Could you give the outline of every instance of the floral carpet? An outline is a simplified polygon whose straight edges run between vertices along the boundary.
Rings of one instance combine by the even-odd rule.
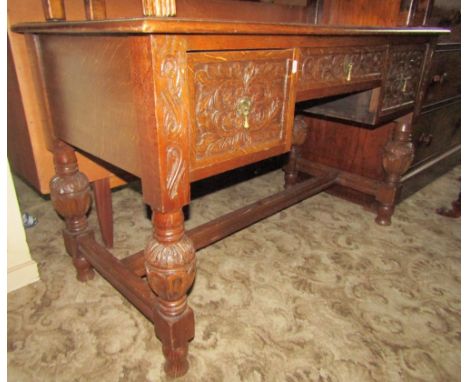
[[[460,169],[456,168],[397,206],[391,227],[376,226],[373,214],[358,206],[324,193],[317,195],[197,252],[197,277],[188,299],[196,318],[196,333],[189,350],[190,371],[179,381],[288,381],[360,382],[375,381],[460,381],[460,343],[460,219],[448,219],[435,214],[436,207],[449,206],[460,190]],[[37,216],[38,224],[26,232],[33,259],[38,263],[41,280],[8,295],[8,381],[165,381],[162,350],[151,323],[99,275],[86,284],[78,282],[61,238],[62,223],[47,198],[42,198],[22,182],[15,180],[21,209]],[[188,212],[187,228],[192,227],[280,190],[283,183],[282,171],[274,171],[194,199]],[[113,192],[115,243],[113,251],[117,257],[124,257],[142,249],[151,234],[151,223],[137,187],[129,186]],[[97,228],[96,214],[91,210],[90,225]]]

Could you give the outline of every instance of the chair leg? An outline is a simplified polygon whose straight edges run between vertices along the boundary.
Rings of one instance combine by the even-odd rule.
[[[96,210],[102,239],[106,248],[113,248],[113,222],[112,199],[111,190],[109,180],[109,178],[105,178],[94,181],[92,184]]]

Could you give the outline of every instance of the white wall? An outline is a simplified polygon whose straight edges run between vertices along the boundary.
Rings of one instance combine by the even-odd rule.
[[[14,187],[10,170],[8,166],[7,195],[7,254],[8,282],[7,286],[8,292],[12,291],[39,280],[39,276],[36,262],[31,259],[29,248],[27,244],[16,194]]]

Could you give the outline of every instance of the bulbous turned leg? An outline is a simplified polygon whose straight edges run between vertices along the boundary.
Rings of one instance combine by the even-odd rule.
[[[409,169],[414,157],[414,148],[411,137],[412,126],[411,121],[412,115],[408,115],[398,120],[394,132],[392,139],[388,141],[384,149],[383,158],[383,167],[386,174],[384,183],[377,192],[376,197],[378,203],[377,216],[375,220],[378,225],[391,225],[391,218],[394,212],[395,206],[401,186],[400,182],[401,176]]]
[[[161,340],[166,361],[164,368],[167,375],[177,377],[185,374],[189,367],[187,358],[188,350],[188,343],[194,336],[194,313],[187,303],[187,292],[194,281],[196,269],[195,247],[184,231],[184,219],[182,209],[176,211],[165,213],[153,212],[153,220],[154,232],[153,237],[145,248],[145,262],[146,272],[150,287],[158,297],[158,304],[154,310],[154,322],[156,336]]]
[[[300,155],[300,146],[304,143],[307,136],[308,126],[303,116],[299,115],[295,117],[292,138],[292,145],[287,164],[285,165],[283,169],[285,173],[284,180],[285,178],[285,188],[291,187],[292,185],[296,184],[298,175],[297,164],[297,160]]]
[[[94,270],[86,259],[82,256],[78,250],[77,238],[86,235],[93,235],[92,231],[89,229],[86,214],[90,207],[91,203],[90,187],[88,180],[84,174],[79,172],[75,153],[73,148],[60,141],[56,141],[54,148],[54,162],[56,174],[50,181],[51,200],[55,209],[65,220],[65,227],[63,234],[66,249],[68,253],[72,258],[73,263],[77,271],[77,279],[83,282],[94,278]]]

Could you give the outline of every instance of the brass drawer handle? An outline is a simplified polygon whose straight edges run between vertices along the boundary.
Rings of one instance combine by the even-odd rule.
[[[422,133],[419,138],[418,140],[418,144],[421,145],[428,146],[432,143],[433,137],[433,135],[431,134]]]
[[[252,103],[251,99],[247,97],[244,97],[239,100],[237,107],[237,111],[243,118],[243,128],[248,129],[250,127],[248,119],[249,114],[250,114]]]
[[[445,72],[442,74],[437,74],[433,76],[432,81],[434,83],[438,83],[443,84],[447,79],[448,75],[449,74]]]
[[[346,67],[347,67],[346,71],[347,71],[346,77],[346,81],[349,82],[351,81],[351,77],[353,65],[352,63],[348,63]]]
[[[403,78],[403,83],[402,90],[400,90],[404,93],[406,93],[408,89],[408,81],[412,78],[410,77],[405,77],[407,78]]]

